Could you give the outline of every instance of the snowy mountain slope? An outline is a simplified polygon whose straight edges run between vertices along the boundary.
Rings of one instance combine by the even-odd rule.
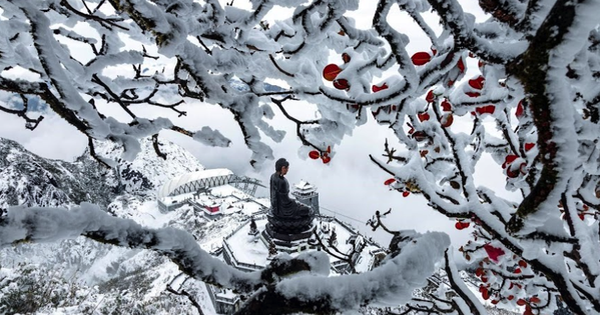
[[[102,169],[98,164],[86,163],[85,168],[79,163],[72,163],[56,160],[45,159],[30,152],[14,141],[0,138],[0,206],[5,208],[12,205],[37,206],[59,206],[87,201],[106,206],[115,195],[111,186],[107,181],[108,170]]]
[[[107,142],[96,144],[96,151],[99,155],[113,159],[119,162],[116,169],[108,169],[102,166],[85,152],[74,162],[45,159],[30,152],[14,141],[0,138],[0,207],[19,205],[30,206],[58,206],[90,202],[105,207],[121,192],[137,192],[145,194],[153,194],[155,187],[159,187],[167,180],[175,176],[204,168],[194,156],[180,147],[162,140],[159,145],[161,151],[168,155],[166,160],[158,158],[150,140],[146,139],[141,142],[142,150],[134,161],[120,161],[121,150],[115,145]]]
[[[203,165],[188,151],[166,140],[160,140],[158,145],[160,152],[166,154],[167,158],[165,159],[158,157],[151,139],[147,138],[141,141],[141,151],[132,162],[121,159],[122,149],[111,143],[107,142],[97,142],[95,146],[95,152],[100,156],[114,160],[118,162],[119,179],[125,187],[127,191],[135,191],[139,192],[152,191],[160,187],[166,181],[179,175],[204,169]],[[90,160],[87,150],[80,159],[85,160]]]

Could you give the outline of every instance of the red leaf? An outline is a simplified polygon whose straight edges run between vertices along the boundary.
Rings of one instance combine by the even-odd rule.
[[[328,64],[323,70],[323,76],[325,80],[329,81],[333,81],[342,70],[338,65],[334,64]]]
[[[523,299],[518,299],[516,303],[517,305],[522,306],[526,304],[527,302]]]
[[[457,65],[458,69],[462,72],[464,72],[465,68],[464,62],[463,61],[461,57],[457,63]]]
[[[517,118],[523,115],[524,111],[524,108],[522,102],[524,101],[522,100],[520,101],[519,101],[516,111],[515,115],[516,115]]]
[[[483,88],[484,82],[485,80],[483,76],[479,76],[478,78],[472,79],[468,81],[469,86],[470,86],[475,89],[481,90]]]
[[[396,181],[394,178],[389,178],[391,179],[386,179],[388,180],[384,181],[384,185],[390,185]]]
[[[469,227],[470,226],[470,222],[457,221],[455,225],[455,228],[459,230],[462,230]]]
[[[331,153],[331,146],[328,146],[326,150],[327,153]]]
[[[430,115],[426,112],[422,112],[424,113],[420,113],[416,116],[418,116],[418,118],[421,122],[426,121],[430,119]]]
[[[446,128],[452,125],[453,121],[453,115],[450,113],[443,116],[442,115],[441,122],[441,126]]]
[[[341,56],[344,63],[348,63],[351,59],[350,55],[346,53],[343,53]]]
[[[426,133],[422,131],[415,131],[412,135],[413,139],[414,139],[419,142],[427,140],[428,138]]]
[[[309,157],[312,159],[318,159],[320,157],[320,153],[318,151],[314,150],[309,152]]]
[[[326,164],[330,162],[331,160],[331,158],[327,155],[323,155],[321,158],[323,163]]]
[[[503,255],[506,253],[500,248],[496,248],[489,244],[485,244],[484,247],[484,248],[488,255],[491,260],[495,262],[498,262],[498,257]]]
[[[518,263],[518,265],[524,268],[526,268],[528,265],[526,261],[522,260],[521,259]]]
[[[470,97],[479,97],[481,94],[477,92],[466,92],[465,94],[469,96]]]
[[[434,101],[435,99],[435,94],[434,96],[433,90],[430,90],[426,96],[426,98],[425,98],[428,103],[430,103]]]
[[[488,300],[490,296],[489,295],[489,291],[486,289],[485,288],[482,292],[482,296],[484,300]]]
[[[333,86],[337,89],[341,90],[345,90],[349,89],[349,85],[347,80],[345,79],[335,79],[333,82]]]
[[[427,52],[416,52],[411,58],[412,61],[414,65],[420,66],[425,64],[429,62],[431,59],[431,55]]]
[[[516,268],[513,272],[516,274],[521,274],[522,272],[523,271],[519,268]]]
[[[495,106],[493,105],[488,105],[486,106],[478,107],[476,108],[476,112],[480,115],[482,115],[486,113],[493,114],[495,111]]]
[[[445,111],[450,111],[452,110],[452,106],[450,102],[446,99],[444,99],[441,104],[442,110]]]
[[[532,296],[529,300],[530,303],[534,303],[536,304],[541,302],[540,298],[539,298],[535,296],[533,298]]]
[[[507,298],[509,301],[514,299],[514,295],[509,295]]]
[[[535,145],[534,143],[525,143],[524,147],[526,152],[527,151],[528,151],[532,149]]]
[[[519,172],[518,170],[514,170],[510,167],[509,166],[506,170],[507,177],[512,178],[517,178],[519,176]]]
[[[483,268],[480,267],[476,269],[475,273],[477,277],[478,277],[482,276],[484,272]]]
[[[410,192],[408,191],[404,191],[402,194],[403,197],[406,197],[410,195]]]
[[[387,89],[388,87],[386,83],[384,83],[380,86],[374,85],[372,87],[372,92],[374,92],[374,93],[379,91]]]
[[[534,314],[531,307],[528,305],[527,305],[523,314],[524,315],[534,315]]]
[[[507,165],[511,163],[516,159],[519,157],[516,155],[507,155],[505,158],[505,162],[503,162]]]

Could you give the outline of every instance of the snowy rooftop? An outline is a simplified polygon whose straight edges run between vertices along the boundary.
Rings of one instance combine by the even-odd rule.
[[[223,240],[223,249],[228,252],[230,256],[234,257],[238,268],[245,269],[253,269],[258,270],[263,268],[270,262],[267,260],[269,249],[261,239],[260,233],[257,235],[249,235],[250,225],[248,221],[235,230]],[[358,234],[350,227],[337,219],[331,218],[325,218],[323,219],[315,219],[315,223],[321,239],[325,242],[330,237],[332,229],[336,231],[337,237],[337,248],[344,253],[351,253],[353,246],[348,240],[355,239],[359,242],[365,242],[365,246],[361,253],[361,256],[356,263],[355,269],[359,272],[367,271],[372,267],[374,260],[374,255],[382,249],[368,241]],[[263,217],[255,220],[259,232],[264,230],[267,223],[267,219]],[[331,265],[334,266],[343,262],[333,257],[330,257]],[[289,255],[294,256],[299,254],[297,251]],[[331,273],[336,274],[335,269]]]
[[[297,190],[304,191],[313,190],[317,189],[314,186],[307,182],[303,180],[302,180],[293,186]]]

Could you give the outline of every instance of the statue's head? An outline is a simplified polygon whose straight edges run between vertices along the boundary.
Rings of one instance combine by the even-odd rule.
[[[285,158],[281,158],[277,160],[275,164],[275,170],[280,173],[282,173],[282,171],[285,166],[286,170],[289,166],[289,163]],[[284,175],[286,174],[281,174]]]

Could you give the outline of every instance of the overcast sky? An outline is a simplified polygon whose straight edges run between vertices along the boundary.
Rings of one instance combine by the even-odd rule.
[[[383,182],[390,177],[371,162],[367,155],[381,156],[384,138],[394,138],[385,127],[377,126],[369,116],[370,122],[356,129],[351,137],[345,138],[340,146],[335,147],[336,154],[329,165],[298,156],[299,141],[295,135],[295,125],[278,118],[272,123],[276,128],[286,130],[288,135],[282,143],[265,142],[272,144],[276,158],[285,157],[292,164],[287,178],[292,184],[302,179],[318,187],[321,206],[336,212],[338,216],[364,232],[368,231],[364,223],[378,210],[385,211],[391,207],[392,213],[387,221],[392,229],[414,229],[418,231],[441,230],[449,233],[456,248],[467,241],[469,230],[457,231],[454,227],[454,222],[438,214],[427,207],[424,198],[411,195],[405,199],[398,193],[390,192]],[[242,134],[230,113],[212,105],[193,103],[182,107],[190,114],[182,119],[177,119],[171,113],[166,114],[177,124],[195,131],[205,125],[217,128],[234,142],[230,148],[211,148],[172,132],[161,132],[161,138],[173,141],[189,150],[208,168],[226,167],[239,174],[258,178],[266,184],[273,168],[274,161],[258,172],[249,166],[250,152],[244,145]],[[45,113],[46,118],[35,131],[25,130],[23,119],[0,112],[0,137],[16,140],[33,152],[47,158],[70,160],[82,153],[88,140],[55,114]],[[499,167],[492,163],[485,162],[485,173],[477,169],[476,174],[477,182],[496,190],[504,190],[503,176],[490,176],[490,172],[501,175]],[[371,16],[377,1],[362,1],[360,11],[354,14],[358,27],[369,28],[372,23],[363,17]],[[396,9],[395,27],[408,34],[419,34],[420,29]],[[430,45],[428,39],[412,36],[409,51],[429,50]],[[388,246],[389,236],[384,233],[367,233],[384,245]],[[302,102],[290,103],[290,111],[300,113],[304,107],[312,107]],[[151,118],[165,113],[154,109],[144,109],[144,114]],[[119,117],[127,118],[113,108],[105,108],[106,112]],[[470,59],[467,66],[476,69],[475,61]],[[467,6],[468,10],[477,7],[474,3]],[[475,11],[481,20],[481,11]],[[276,115],[281,116],[276,108]]]

